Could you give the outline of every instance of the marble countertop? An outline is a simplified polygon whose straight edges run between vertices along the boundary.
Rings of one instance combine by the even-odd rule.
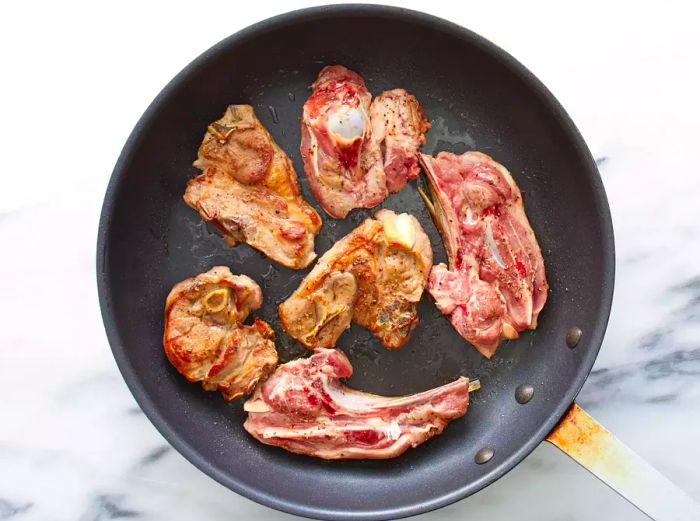
[[[260,19],[311,3],[276,1],[241,7],[235,2],[207,2],[206,7],[159,2],[134,4],[54,3],[4,6],[0,33],[4,74],[0,109],[4,164],[0,194],[0,270],[3,282],[0,303],[0,520],[101,520],[121,518],[156,520],[292,519],[235,495],[200,472],[169,446],[140,411],[116,368],[103,329],[97,301],[94,267],[96,232],[102,197],[116,157],[138,117],[166,82],[197,54],[229,34]],[[577,10],[566,4],[484,2],[456,8],[446,3],[402,2],[452,20],[491,39],[525,64],[553,91],[577,124],[598,161],[611,206],[616,235],[617,267],[615,298],[607,336],[593,372],[578,401],[614,433],[693,496],[700,500],[700,275],[700,120],[697,11],[654,4],[588,2]],[[552,446],[543,444],[512,472],[487,489],[459,503],[421,517],[427,520],[472,519],[540,521],[596,519],[639,520],[647,518]]]

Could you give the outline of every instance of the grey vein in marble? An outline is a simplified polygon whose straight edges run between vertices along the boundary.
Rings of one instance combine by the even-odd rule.
[[[6,520],[11,519],[29,510],[33,506],[33,502],[29,502],[20,504],[14,504],[4,499],[0,498],[0,520]]]

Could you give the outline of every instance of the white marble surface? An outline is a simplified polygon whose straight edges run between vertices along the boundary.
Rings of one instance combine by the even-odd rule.
[[[94,250],[99,209],[110,172],[129,131],[152,98],[179,69],[211,44],[253,22],[309,2],[254,2],[243,8],[231,1],[180,5],[168,3],[3,4],[0,8],[0,44],[3,74],[0,119],[3,162],[0,196],[0,324],[0,520],[100,520],[122,518],[157,520],[291,519],[227,491],[189,464],[166,443],[139,410],[117,370],[103,331],[95,289]],[[618,256],[615,301],[606,339],[594,371],[580,395],[580,402],[629,445],[700,500],[700,283],[700,101],[698,12],[685,5],[585,3],[576,8],[567,4],[480,2],[456,8],[445,3],[403,3],[451,19],[474,30],[510,51],[549,86],[577,123],[599,163],[613,213]],[[646,518],[551,446],[542,445],[508,476],[473,497],[422,518],[540,521],[604,519],[637,520]]]

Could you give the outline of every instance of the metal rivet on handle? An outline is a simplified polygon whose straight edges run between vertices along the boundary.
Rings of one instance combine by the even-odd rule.
[[[578,344],[581,338],[582,334],[582,330],[578,327],[574,326],[567,331],[566,338],[566,343],[569,348],[575,348]]]
[[[525,404],[529,402],[532,398],[534,394],[534,389],[532,385],[526,384],[521,384],[516,388],[515,393],[515,398],[517,402],[521,404]]]
[[[477,464],[484,464],[488,462],[493,457],[494,453],[494,449],[490,447],[484,447],[478,451],[475,455],[474,459]]]

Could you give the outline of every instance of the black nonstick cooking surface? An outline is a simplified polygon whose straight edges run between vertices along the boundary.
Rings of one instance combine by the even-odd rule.
[[[550,92],[511,56],[468,30],[432,16],[396,8],[353,5],[315,8],[286,14],[254,25],[217,44],[189,65],[165,87],[137,124],[118,161],[107,190],[100,223],[97,254],[97,275],[103,318],[115,358],[138,403],[165,438],[191,462],[230,489],[270,507],[310,517],[342,519],[395,518],[438,508],[474,493],[509,471],[540,443],[574,399],[590,371],[604,335],[613,291],[614,248],[610,214],[598,171],[580,134]],[[361,73],[374,96],[388,88],[402,86],[417,96],[433,124],[424,152],[481,150],[507,166],[523,192],[527,212],[543,251],[551,291],[537,329],[503,345],[491,361],[482,357],[457,334],[426,295],[420,305],[421,322],[405,348],[388,352],[366,330],[354,325],[338,342],[356,370],[348,384],[361,390],[389,395],[413,393],[444,384],[464,374],[481,380],[482,390],[473,394],[467,416],[452,423],[442,435],[392,461],[328,461],[293,454],[258,443],[243,430],[242,400],[227,404],[220,395],[188,383],[166,360],[162,347],[164,299],[174,283],[220,264],[252,277],[263,287],[264,305],[256,314],[273,325],[282,362],[299,356],[305,351],[282,332],[276,309],[308,272],[285,269],[243,244],[232,249],[182,201],[185,183],[198,172],[191,164],[208,124],[221,116],[228,103],[250,103],[278,143],[292,158],[307,200],[317,206],[305,179],[299,153],[299,117],[310,86],[323,65],[340,63]],[[442,242],[413,182],[405,190],[388,198],[381,206],[415,214],[431,237],[436,263],[445,260]],[[356,210],[341,222],[326,217],[315,247],[319,255],[373,212]],[[533,384],[534,398],[524,406],[513,398],[517,385]],[[578,348],[568,349],[564,338],[573,325],[584,330]],[[496,452],[487,464],[475,464],[475,452],[489,446]]]

